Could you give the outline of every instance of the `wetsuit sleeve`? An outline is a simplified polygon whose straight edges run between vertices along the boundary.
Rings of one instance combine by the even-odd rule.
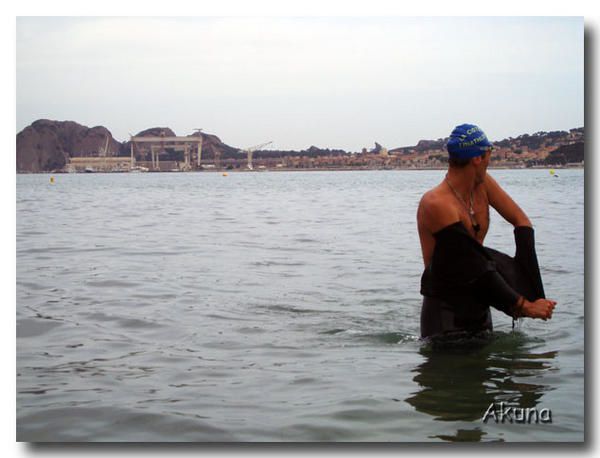
[[[515,260],[520,266],[524,274],[527,278],[529,286],[529,294],[525,294],[528,300],[533,301],[540,298],[545,298],[545,294],[539,266],[535,246],[534,228],[523,226],[514,228],[514,233],[516,249]]]
[[[514,316],[514,307],[521,295],[512,288],[497,271],[489,271],[478,278],[474,284],[474,292],[479,302],[490,305],[499,310],[512,317]]]
[[[482,302],[490,305],[510,316],[514,316],[514,307],[521,295],[525,296],[528,300],[533,301],[540,298],[545,298],[544,290],[535,248],[534,230],[530,227],[522,226],[514,228],[516,251],[514,259],[493,250],[488,250],[500,271],[487,272],[476,281],[475,286],[477,297]]]
[[[533,229],[529,227],[517,227],[514,231],[516,250],[514,258],[491,248],[485,248],[487,254],[494,262],[496,269],[510,287],[532,302],[540,298],[545,298],[545,295],[535,248],[534,233]]]

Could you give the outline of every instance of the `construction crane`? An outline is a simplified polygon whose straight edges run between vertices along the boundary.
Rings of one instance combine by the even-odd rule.
[[[202,144],[202,140],[197,146],[197,167],[201,169],[201,164]],[[202,132],[203,128],[195,128],[195,130],[193,134],[193,136],[200,136],[202,139]]]
[[[104,147],[100,149],[99,154],[100,157],[106,157],[108,152],[109,135],[107,134],[105,137],[106,142],[105,143]]]
[[[252,160],[252,156],[253,152],[273,143],[274,142],[271,141],[264,143],[247,148],[241,150],[247,153],[247,165],[248,169],[253,170]]]

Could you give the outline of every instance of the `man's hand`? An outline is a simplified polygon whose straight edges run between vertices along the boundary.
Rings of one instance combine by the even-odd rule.
[[[553,311],[557,302],[549,299],[540,298],[533,302],[525,300],[523,305],[522,310],[521,316],[533,318],[539,318],[545,320],[552,318]]]

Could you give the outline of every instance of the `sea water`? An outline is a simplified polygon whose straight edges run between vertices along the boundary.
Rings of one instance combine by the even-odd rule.
[[[494,338],[476,345],[435,349],[419,340],[421,253],[414,219],[420,195],[443,179],[444,171],[268,172],[241,173],[83,174],[54,175],[17,175],[17,299],[17,440],[31,441],[582,441],[584,418],[584,170],[558,170],[556,178],[546,170],[493,170],[489,171],[528,214],[536,229],[537,250],[547,296],[558,301],[552,321],[525,320],[513,331],[511,318],[494,311]],[[500,405],[551,411],[551,422],[526,423],[482,417],[492,405],[498,411]],[[493,211],[486,246],[514,254],[512,227]]]

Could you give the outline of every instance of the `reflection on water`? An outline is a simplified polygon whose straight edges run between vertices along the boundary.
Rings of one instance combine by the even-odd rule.
[[[486,434],[479,428],[475,428],[471,430],[458,429],[455,435],[446,435],[442,434],[434,436],[432,436],[449,442],[480,442]]]
[[[405,400],[419,411],[432,416],[434,420],[452,422],[458,421],[475,422],[481,419],[491,404],[511,406],[523,408],[534,408],[538,405],[543,394],[554,388],[539,383],[542,374],[553,368],[553,361],[559,352],[553,351],[536,353],[527,349],[528,343],[523,335],[517,333],[512,334],[494,333],[488,344],[482,346],[480,341],[445,347],[425,345],[420,349],[420,353],[426,360],[412,371],[416,374],[412,380],[418,384],[419,389]],[[472,429],[458,429],[455,435],[442,435],[432,436],[448,441],[480,441],[486,433],[477,426]]]

